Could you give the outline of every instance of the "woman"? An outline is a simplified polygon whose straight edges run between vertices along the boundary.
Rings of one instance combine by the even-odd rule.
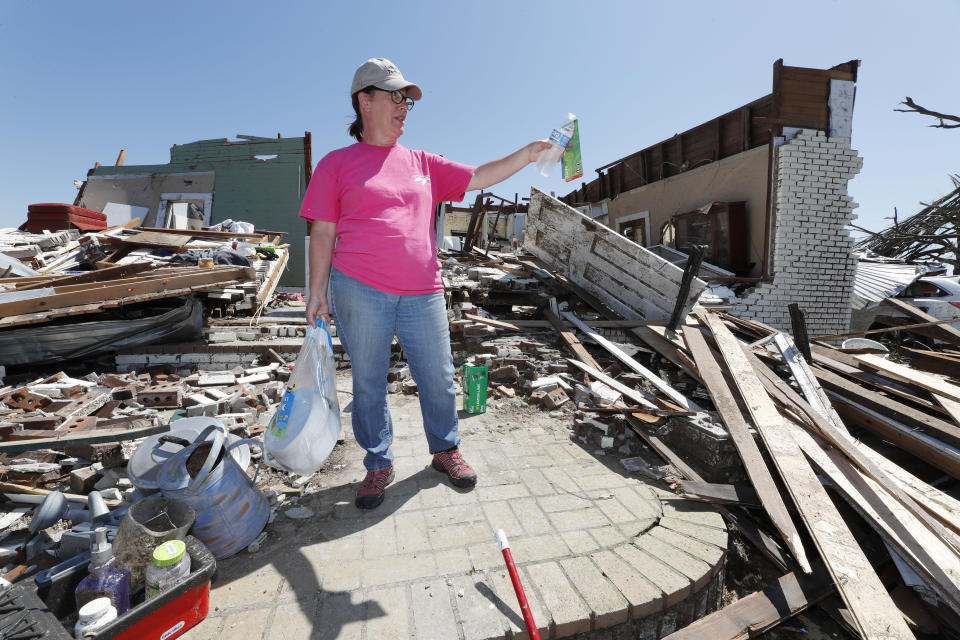
[[[406,116],[423,93],[417,85],[406,81],[395,65],[383,58],[371,58],[357,69],[350,92],[356,118],[348,130],[358,143],[329,153],[317,165],[303,201],[300,216],[312,222],[310,233],[310,298],[306,311],[309,323],[334,316],[339,338],[351,360],[353,383],[352,427],[357,441],[367,452],[363,462],[368,472],[356,495],[356,507],[372,510],[382,502],[385,488],[393,479],[392,427],[386,388],[392,341],[397,336],[418,389],[424,426],[434,468],[448,475],[453,485],[470,489],[478,478],[460,453],[453,363],[449,342],[449,328],[432,227],[436,202],[463,199],[466,191],[487,188],[515,174],[550,146],[546,141],[534,141],[508,156],[475,168],[421,151],[407,149],[396,143],[404,131]]]

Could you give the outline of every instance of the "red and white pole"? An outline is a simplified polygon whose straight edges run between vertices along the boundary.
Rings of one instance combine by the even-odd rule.
[[[503,530],[499,529],[496,534],[510,577],[514,587],[528,633],[530,640],[540,640],[540,636],[536,624],[534,620],[511,552],[507,538]]]

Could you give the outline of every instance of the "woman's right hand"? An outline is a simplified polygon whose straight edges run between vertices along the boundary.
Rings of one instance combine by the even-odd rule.
[[[323,319],[328,326],[331,322],[329,306],[325,295],[311,295],[306,308],[306,318],[308,323],[314,327],[318,326],[317,319]]]

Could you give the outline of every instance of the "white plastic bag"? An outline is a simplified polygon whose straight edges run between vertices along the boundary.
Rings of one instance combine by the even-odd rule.
[[[340,413],[335,381],[335,364],[331,337],[325,323],[321,319],[319,327],[308,326],[305,338],[280,405],[271,420],[265,435],[265,462],[280,469],[300,474],[313,473],[320,469],[330,454],[340,434]]]

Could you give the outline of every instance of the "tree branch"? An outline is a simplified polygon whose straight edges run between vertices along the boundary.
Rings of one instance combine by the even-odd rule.
[[[942,113],[930,110],[916,104],[911,97],[907,96],[904,102],[899,103],[911,108],[907,109],[893,109],[897,112],[917,113],[934,117],[939,120],[939,124],[929,125],[930,127],[947,129],[960,128],[960,116]],[[946,121],[954,122],[958,124],[947,124]]]

